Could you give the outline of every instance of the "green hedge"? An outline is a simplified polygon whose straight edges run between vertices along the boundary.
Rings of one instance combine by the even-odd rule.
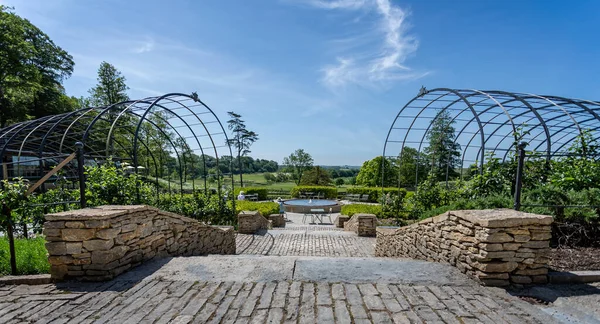
[[[291,189],[291,196],[295,198],[299,198],[301,192],[312,192],[315,196],[319,193],[324,194],[324,197],[328,199],[336,199],[338,193],[337,188],[333,187],[323,186],[297,186]]]
[[[245,196],[246,195],[251,194],[258,194],[258,200],[259,200],[263,201],[268,199],[268,189],[264,187],[246,187],[242,188],[236,188],[234,192],[235,196],[237,197],[240,191],[244,191]]]
[[[351,204],[347,205],[343,205],[341,210],[341,214],[351,216],[358,213],[373,214],[377,216],[377,217],[381,217],[382,213],[382,209],[381,205],[356,204]]]
[[[236,214],[238,214],[242,211],[259,211],[263,216],[267,216],[271,214],[279,214],[279,204],[274,202],[263,202],[241,201],[236,201]]]
[[[354,194],[369,195],[369,202],[379,202],[379,199],[382,193],[382,188],[373,187],[354,187],[346,189],[348,194]],[[407,193],[406,189],[400,188],[391,187],[387,187],[383,189],[384,194],[390,194],[390,196],[397,196],[402,199],[404,199]]]

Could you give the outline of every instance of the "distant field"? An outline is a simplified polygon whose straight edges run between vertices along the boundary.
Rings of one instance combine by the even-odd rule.
[[[267,183],[264,177],[264,173],[256,173],[252,174],[243,174],[244,187],[265,187],[271,190],[291,191],[292,188],[296,186],[296,183],[292,181],[288,182],[272,183]],[[203,187],[203,180],[199,179],[194,180],[196,188]],[[192,189],[192,181],[188,181],[187,183],[184,183],[183,188],[186,189]],[[338,191],[345,192],[347,188],[355,186],[347,185],[342,186],[338,187]],[[236,188],[240,186],[239,179],[239,175],[235,175],[234,178]],[[179,188],[180,185],[178,181],[171,181],[172,188]],[[224,185],[230,185],[232,179],[226,178]],[[166,185],[168,181],[164,179],[159,179],[160,182]],[[213,184],[208,186],[215,186],[214,182]],[[343,178],[346,180],[348,178]]]

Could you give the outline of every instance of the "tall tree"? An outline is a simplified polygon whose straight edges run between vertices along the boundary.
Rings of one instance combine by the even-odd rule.
[[[246,128],[245,122],[241,119],[241,115],[240,115],[232,111],[228,112],[228,113],[231,118],[228,122],[228,127],[232,132],[232,138],[228,139],[228,144],[234,146],[236,150],[239,170],[240,176],[240,186],[243,187],[243,175],[242,156],[245,156],[251,152],[250,148],[253,143],[258,140],[258,134],[253,131],[248,131]]]
[[[383,179],[383,186],[388,187],[393,186],[397,186],[397,179],[398,174],[395,160],[390,158],[383,159],[381,155],[371,160],[364,162],[356,178],[356,184],[372,187],[381,185]]]
[[[74,65],[71,55],[53,43],[49,37],[26,19],[20,17],[14,13],[12,8],[0,5],[0,128],[4,127],[9,123],[21,121],[31,117],[40,117],[44,114],[56,112],[36,111],[41,106],[32,104],[39,92],[60,88],[61,82],[72,74]]]
[[[106,106],[129,100],[129,98],[126,92],[130,89],[126,84],[126,78],[112,65],[106,62],[102,62],[98,70],[97,85],[89,90],[90,96],[90,103],[95,106]]]
[[[301,184],[302,177],[304,172],[312,167],[314,161],[310,154],[305,152],[303,149],[298,149],[288,157],[284,157],[283,164],[292,171],[295,176],[297,185]]]
[[[328,186],[332,184],[332,180],[328,171],[318,166],[311,168],[303,174],[300,184],[303,185],[311,185]]]
[[[416,176],[418,172],[418,181],[422,181],[427,178],[428,168],[428,159],[423,152],[419,153],[415,148],[409,147],[404,147],[397,162],[398,166],[399,185],[406,187],[415,187],[419,184],[414,182],[417,180]]]
[[[441,110],[436,115],[427,134],[427,138],[429,144],[425,151],[431,162],[431,171],[437,181],[444,181],[446,178],[451,179],[456,177],[460,174],[456,171],[456,167],[460,167],[461,145],[455,142],[456,137],[454,123],[448,111],[446,110]]]

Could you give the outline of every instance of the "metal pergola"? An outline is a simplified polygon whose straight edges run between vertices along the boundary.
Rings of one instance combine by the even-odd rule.
[[[192,191],[209,189],[208,178],[215,177],[217,190],[220,195],[225,180],[224,176],[229,176],[233,173],[231,162],[224,168],[229,172],[219,172],[220,157],[232,155],[225,129],[211,108],[201,101],[196,94],[169,93],[161,96],[121,102],[110,106],[85,108],[71,112],[18,123],[0,130],[0,180],[20,176],[35,180],[39,179],[50,169],[75,151],[77,142],[83,143],[83,153],[86,164],[103,163],[112,158],[113,162],[124,165],[134,173],[144,172],[149,178],[153,178],[159,192],[159,178],[166,178],[171,189],[171,174],[177,172],[178,178],[173,182],[180,184],[173,189],[184,190],[184,179],[190,179]],[[203,170],[200,177],[188,176],[191,170]],[[216,170],[216,174],[210,174],[209,170]],[[233,177],[231,176],[231,188],[233,188]]]
[[[600,102],[588,100],[566,98],[557,96],[529,94],[494,90],[481,90],[438,88],[431,90],[422,88],[417,96],[410,100],[397,114],[390,128],[385,141],[383,152],[384,158],[401,158],[405,147],[413,147],[420,155],[428,144],[426,138],[435,119],[441,111],[446,111],[451,116],[455,134],[455,143],[459,143],[461,156],[460,175],[465,166],[477,164],[480,172],[489,153],[504,161],[517,151],[517,143],[526,142],[529,150],[536,152],[549,162],[553,157],[564,154],[574,140],[585,132],[589,132],[594,139],[600,138]],[[419,180],[417,171],[415,177],[415,188]]]

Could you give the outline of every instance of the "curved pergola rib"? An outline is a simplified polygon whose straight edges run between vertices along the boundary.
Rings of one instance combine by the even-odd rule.
[[[594,140],[600,139],[600,102],[554,96],[519,93],[495,90],[474,90],[439,88],[429,90],[423,89],[401,109],[394,119],[385,139],[383,157],[400,156],[400,162],[405,147],[413,147],[417,152],[417,158],[422,158],[422,150],[427,145],[426,139],[431,128],[431,124],[437,117],[432,110],[446,111],[450,114],[449,122],[456,124],[453,144],[459,144],[461,156],[460,161],[461,175],[466,161],[477,161],[481,169],[487,152],[504,152],[504,160],[516,143],[523,141],[531,143],[535,150],[541,149],[547,162],[573,140],[587,131],[591,132]],[[420,163],[415,164],[415,181],[418,185],[419,167]],[[447,162],[445,172],[447,182],[451,170]],[[392,150],[392,144],[400,147],[400,152]],[[463,117],[467,111],[471,112],[471,117]],[[474,144],[477,137],[479,145]],[[401,119],[404,124],[398,124]]]

